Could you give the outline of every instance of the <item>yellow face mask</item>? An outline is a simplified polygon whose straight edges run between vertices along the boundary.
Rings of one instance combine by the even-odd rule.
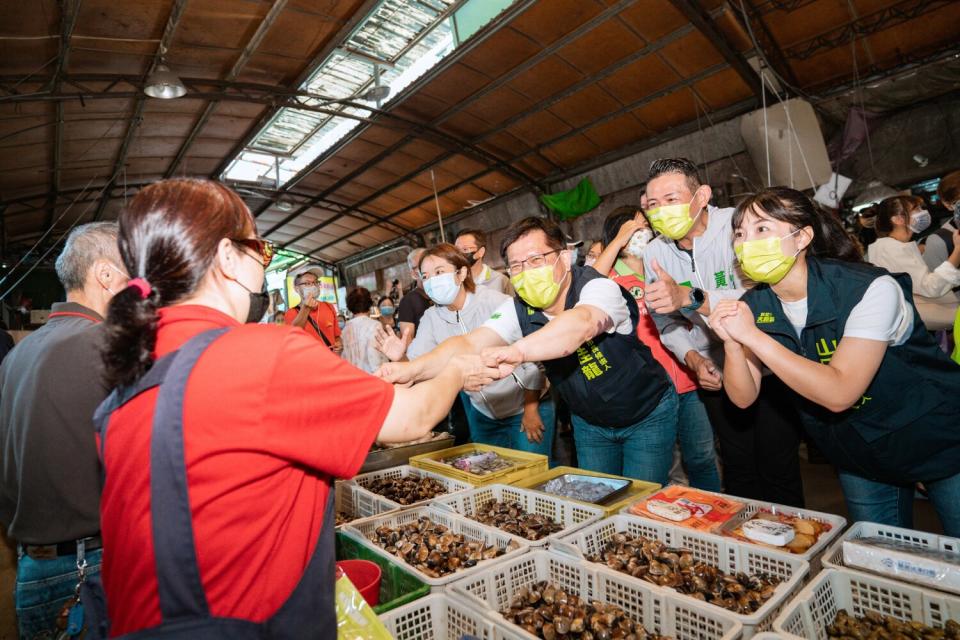
[[[734,248],[735,254],[739,261],[745,275],[754,281],[770,284],[775,284],[782,280],[792,267],[800,250],[791,256],[784,255],[781,246],[782,239],[789,237],[798,233],[799,229],[783,237],[775,237],[746,241]]]
[[[690,203],[681,204],[665,205],[646,211],[647,218],[651,225],[656,231],[672,240],[678,240],[684,237],[692,227],[704,209],[700,209],[694,218],[690,216]]]
[[[562,284],[555,281],[553,272],[556,262],[552,264],[526,270],[511,277],[510,281],[520,298],[533,308],[544,309],[550,306],[556,300]]]

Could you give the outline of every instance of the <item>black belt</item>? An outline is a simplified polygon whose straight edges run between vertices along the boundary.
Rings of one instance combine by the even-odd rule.
[[[100,535],[96,535],[78,540],[69,541],[46,545],[22,545],[25,554],[34,559],[51,559],[63,556],[76,556],[78,543],[82,540],[84,543],[85,552],[95,551],[102,548],[102,540]]]

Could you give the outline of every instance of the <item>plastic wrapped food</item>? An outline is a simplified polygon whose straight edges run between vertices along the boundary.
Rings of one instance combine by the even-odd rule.
[[[510,468],[516,465],[512,462],[502,457],[494,451],[480,453],[471,453],[441,460],[442,463],[450,465],[459,470],[477,475],[482,475]]]
[[[552,479],[540,486],[535,488],[543,492],[584,502],[601,503],[610,499],[626,490],[630,485],[630,481],[626,479],[607,478],[583,475],[567,474]]]
[[[817,542],[821,535],[831,530],[831,525],[811,519],[779,513],[772,513],[768,511],[761,511],[748,520],[729,531],[724,531],[725,535],[744,541],[789,551],[795,554],[804,554]],[[795,533],[781,545],[773,541],[758,540],[744,529],[755,522],[770,522],[791,527]]]
[[[933,548],[925,548],[905,542],[879,537],[868,537],[843,541],[843,563],[849,567],[871,571],[897,579],[955,593],[960,593],[960,554]]]
[[[743,503],[725,496],[681,486],[669,486],[646,499],[632,505],[629,510],[632,514],[663,521],[700,531],[711,532],[725,524],[743,508]],[[671,516],[665,515],[666,504],[673,504],[677,509],[671,509]],[[690,517],[680,520],[673,519],[683,514],[683,510],[690,513]],[[653,503],[653,509],[650,508],[649,503]]]

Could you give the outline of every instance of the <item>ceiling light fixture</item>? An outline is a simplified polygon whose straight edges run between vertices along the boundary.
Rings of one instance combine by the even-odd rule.
[[[169,69],[166,65],[161,63],[157,65],[153,72],[148,77],[144,89],[144,93],[149,97],[161,99],[175,99],[184,96],[188,91],[178,76]]]

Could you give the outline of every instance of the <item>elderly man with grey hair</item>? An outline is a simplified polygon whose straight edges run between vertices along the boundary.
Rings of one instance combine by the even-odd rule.
[[[109,392],[101,377],[101,325],[111,298],[125,287],[129,278],[118,251],[116,223],[101,222],[79,226],[71,232],[56,262],[56,272],[66,291],[66,301],[54,304],[46,325],[24,338],[0,364],[0,523],[7,527],[9,536],[17,542],[18,560],[15,597],[20,639],[57,637],[57,617],[71,605],[79,576],[78,563],[87,562],[87,574],[99,572],[101,552],[99,514],[100,472],[92,419],[94,411]]]
[[[399,304],[397,314],[398,324],[401,336],[407,348],[413,340],[419,327],[420,320],[424,313],[433,303],[423,290],[422,281],[419,265],[419,260],[425,249],[419,248],[410,252],[407,257],[407,264],[410,269],[413,280],[413,287],[404,295]]]

